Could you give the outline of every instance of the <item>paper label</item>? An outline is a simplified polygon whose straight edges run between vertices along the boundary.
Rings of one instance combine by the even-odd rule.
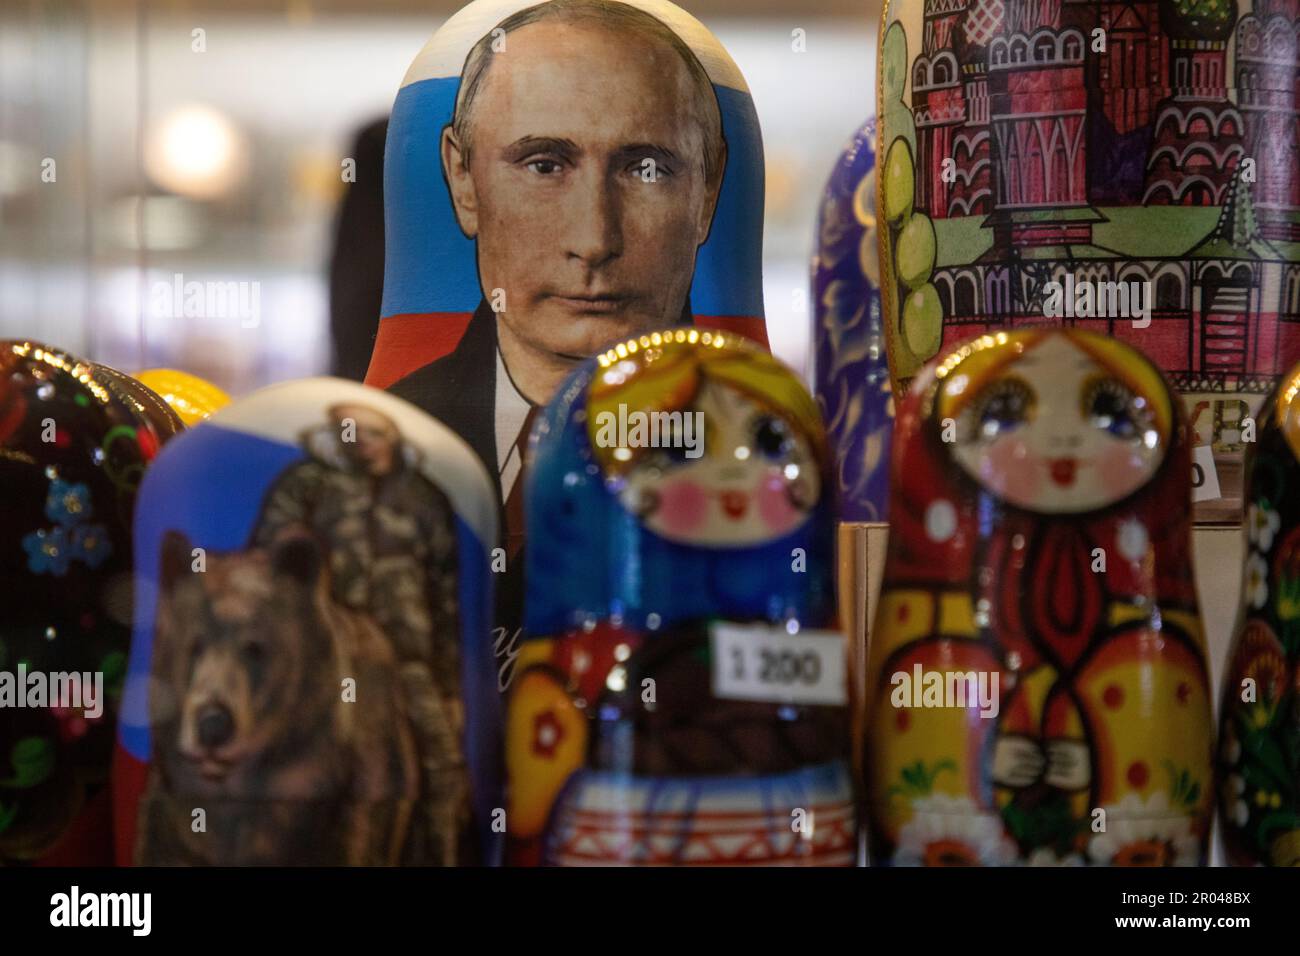
[[[1192,454],[1192,502],[1219,499],[1221,496],[1220,486],[1212,448],[1209,444],[1193,447]]]
[[[717,622],[710,628],[713,663],[713,693],[718,698],[796,704],[845,705],[847,698],[845,638],[840,633],[822,630],[804,630],[792,635],[780,626]]]

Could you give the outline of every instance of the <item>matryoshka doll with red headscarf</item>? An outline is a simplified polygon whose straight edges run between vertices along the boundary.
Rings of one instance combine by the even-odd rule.
[[[732,334],[676,328],[629,340],[578,369],[548,408],[536,431],[527,505],[529,542],[527,625],[507,703],[508,851],[513,862],[559,865],[846,865],[856,854],[855,818],[849,769],[844,639],[834,632],[834,590],[831,579],[834,509],[826,440],[816,404],[795,375],[761,349]]]
[[[1175,396],[1154,364],[1123,343],[1081,330],[1038,330],[991,333],[945,352],[921,372],[899,410],[891,477],[891,538],[868,667],[867,782],[873,861],[893,865],[1012,864],[1193,865],[1204,861],[1212,799],[1210,698],[1204,644],[1190,557],[1190,463],[1186,424]]]

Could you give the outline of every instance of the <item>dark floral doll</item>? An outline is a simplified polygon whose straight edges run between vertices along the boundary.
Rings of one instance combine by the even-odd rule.
[[[1300,388],[1300,369],[1293,369],[1266,403],[1258,420],[1257,440],[1247,453],[1246,558],[1236,635],[1229,654],[1222,699],[1219,750],[1219,811],[1226,858],[1235,865],[1300,866],[1300,460],[1300,434],[1296,398]]]

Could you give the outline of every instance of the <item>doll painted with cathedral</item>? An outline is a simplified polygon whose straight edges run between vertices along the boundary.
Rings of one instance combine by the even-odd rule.
[[[1292,369],[1261,412],[1256,441],[1247,454],[1247,554],[1236,635],[1229,654],[1220,714],[1219,763],[1219,811],[1225,856],[1232,865],[1300,866],[1300,531],[1300,412],[1296,401],[1300,388],[1300,367]]]
[[[731,334],[678,329],[627,341],[582,367],[560,391],[534,434],[535,454],[529,489],[528,639],[521,645],[507,707],[510,857],[514,862],[564,865],[849,864],[855,855],[854,814],[849,780],[844,639],[823,629],[834,622],[831,553],[833,510],[826,439],[815,403],[792,373],[766,353]]]
[[[1190,458],[1182,408],[1156,366],[1125,344],[1083,331],[1041,329],[985,335],[945,352],[921,372],[900,408],[891,473],[891,539],[868,668],[867,779],[873,861],[892,865],[1192,865],[1203,862],[1212,803],[1209,680],[1190,555]]]
[[[1052,310],[1051,323],[1107,334],[1144,350],[1181,395],[1199,441],[1211,445],[1221,496],[1197,500],[1197,520],[1240,521],[1244,418],[1257,412],[1264,398],[1300,354],[1300,175],[1296,30],[1300,12],[1293,0],[1072,0],[885,0],[880,36],[881,285],[894,389],[902,392],[923,364],[971,335],[1044,323],[1050,283],[1069,277],[1081,294],[1070,307]],[[1081,291],[1118,287],[1129,294],[1128,305]]]

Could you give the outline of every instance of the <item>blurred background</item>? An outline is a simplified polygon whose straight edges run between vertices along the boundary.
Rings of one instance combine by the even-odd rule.
[[[411,60],[432,32],[462,3],[450,0],[0,0],[0,337],[32,337],[125,370],[166,365],[186,369],[239,395],[268,382],[333,371],[359,375],[356,364],[332,360],[330,266],[341,221],[344,228],[334,290],[335,332],[346,339],[373,335],[382,269],[382,224],[373,214],[380,187],[383,120]],[[750,84],[762,127],[768,169],[763,281],[770,335],[776,354],[807,374],[811,331],[808,274],[819,197],[841,147],[873,109],[878,0],[678,0],[717,34]],[[188,308],[177,274],[187,282],[218,283],[233,296],[224,309]],[[355,160],[355,183],[344,183],[348,159]]]

